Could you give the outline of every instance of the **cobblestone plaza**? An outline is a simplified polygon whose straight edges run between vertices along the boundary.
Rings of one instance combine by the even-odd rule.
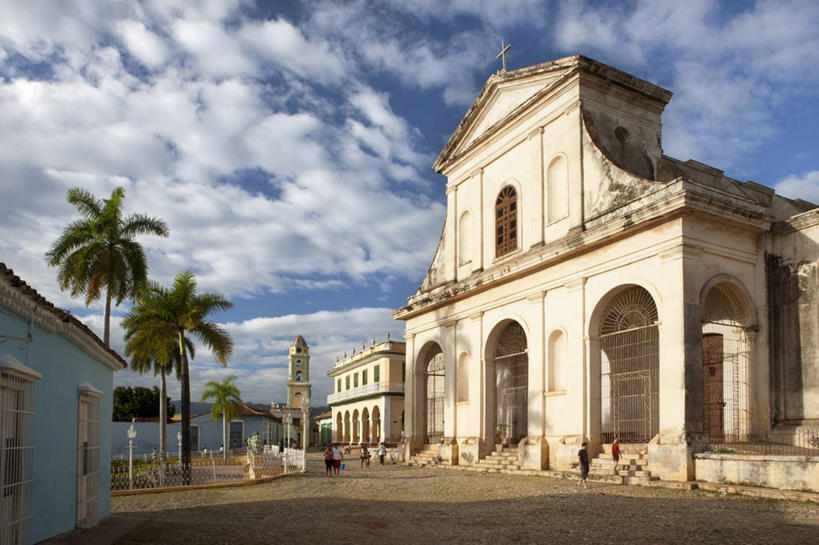
[[[732,544],[749,543],[803,544],[819,542],[819,504],[804,502],[765,500],[706,492],[590,483],[589,490],[581,491],[570,481],[525,476],[373,465],[369,470],[358,469],[358,460],[350,460],[339,478],[326,478],[317,456],[311,462],[311,472],[249,487],[186,491],[112,498],[112,513],[141,520],[118,544],[190,544],[351,543],[411,544],[468,543],[573,543],[618,544],[639,543]]]

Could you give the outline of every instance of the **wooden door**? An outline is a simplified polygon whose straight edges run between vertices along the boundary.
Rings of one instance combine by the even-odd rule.
[[[725,404],[723,390],[723,336],[719,334],[705,334],[703,338],[703,387],[704,419],[704,433],[711,439],[724,438],[724,410]]]

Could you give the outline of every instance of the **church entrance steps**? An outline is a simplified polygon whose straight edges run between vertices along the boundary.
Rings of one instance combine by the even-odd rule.
[[[440,465],[444,464],[444,461],[439,459],[437,450],[438,446],[436,445],[425,445],[424,449],[414,455],[407,463],[408,466],[416,466],[423,467],[427,466]]]
[[[475,467],[490,470],[508,470],[513,471],[522,470],[518,458],[518,452],[516,447],[509,447],[493,452],[485,458],[479,461]]]
[[[621,454],[616,473],[627,484],[633,482],[644,482],[658,480],[658,477],[652,477],[648,468],[647,453],[647,444],[620,444]],[[601,452],[590,461],[590,477],[614,476],[614,461],[611,454],[611,444],[603,444]]]

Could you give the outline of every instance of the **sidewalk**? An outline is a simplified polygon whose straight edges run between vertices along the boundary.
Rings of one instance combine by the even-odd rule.
[[[37,545],[111,545],[143,522],[142,518],[119,515],[111,515],[101,521],[93,527],[75,530],[62,534],[41,542]]]

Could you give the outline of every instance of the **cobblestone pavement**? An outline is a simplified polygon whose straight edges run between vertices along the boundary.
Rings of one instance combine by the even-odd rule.
[[[366,472],[355,467],[344,470],[339,478],[327,478],[315,457],[308,475],[291,476],[268,483],[240,488],[184,491],[112,498],[112,513],[145,519],[116,544],[306,544],[454,544],[559,543],[586,544],[677,543],[686,544],[819,544],[819,508],[816,504],[757,499],[649,487],[590,484],[588,490],[577,489],[573,482],[536,477],[374,465]]]

